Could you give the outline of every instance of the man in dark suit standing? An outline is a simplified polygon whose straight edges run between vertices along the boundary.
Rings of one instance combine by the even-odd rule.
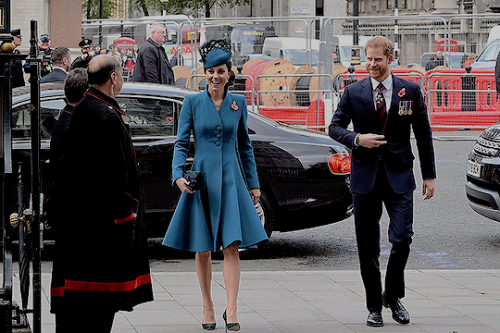
[[[393,58],[394,46],[386,37],[378,36],[369,40],[365,45],[366,67],[370,77],[354,83],[346,87],[331,122],[329,133],[331,137],[352,149],[352,161],[351,188],[353,196],[356,234],[361,273],[366,292],[368,315],[367,326],[383,327],[382,306],[391,308],[393,319],[401,324],[409,324],[410,316],[399,300],[405,296],[404,271],[409,254],[413,233],[413,192],[416,187],[413,172],[413,164],[414,156],[411,150],[410,137],[412,129],[417,143],[423,182],[422,193],[424,200],[434,196],[436,175],[431,131],[426,108],[419,86],[412,82],[401,79],[391,74],[389,66]],[[392,245],[385,278],[385,290],[383,294],[379,264],[380,246],[380,220],[382,212],[382,204],[384,204],[390,220],[389,227],[389,240]],[[346,130],[351,120],[353,124],[353,131]]]
[[[41,83],[54,82],[63,82],[66,78],[71,65],[71,55],[69,49],[65,47],[58,47],[53,50],[51,54],[51,60],[54,67],[52,71],[41,79]]]

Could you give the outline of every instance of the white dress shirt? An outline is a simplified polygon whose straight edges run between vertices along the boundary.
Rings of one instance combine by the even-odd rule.
[[[381,82],[385,88],[383,95],[385,99],[386,105],[386,111],[388,115],[392,99],[393,84],[393,80],[392,75],[389,75],[385,80]],[[377,108],[376,101],[376,97],[378,93],[377,88],[380,83],[380,82],[370,77],[371,82],[372,86],[372,99],[375,107],[375,111]]]

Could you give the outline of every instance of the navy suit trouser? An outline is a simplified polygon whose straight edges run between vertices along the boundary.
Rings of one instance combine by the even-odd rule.
[[[385,281],[385,291],[388,299],[401,298],[405,296],[404,270],[408,259],[413,233],[413,191],[401,194],[394,192],[388,180],[385,168],[381,161],[378,169],[376,178],[372,192],[366,195],[353,193],[356,235],[361,274],[366,293],[367,307],[369,311],[381,311],[382,305],[382,286],[379,259],[380,255],[380,220],[382,213],[382,205],[384,204],[390,220],[388,234],[392,247],[387,266]]]

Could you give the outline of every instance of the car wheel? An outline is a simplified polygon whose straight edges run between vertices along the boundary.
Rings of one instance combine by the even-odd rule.
[[[259,217],[268,237],[270,237],[272,233],[274,225],[274,214],[271,202],[268,197],[263,191],[261,194],[259,201],[255,206]]]

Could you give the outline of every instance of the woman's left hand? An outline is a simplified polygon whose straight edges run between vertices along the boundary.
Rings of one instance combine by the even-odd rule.
[[[254,204],[254,205],[258,203],[261,193],[259,188],[249,189],[250,198],[251,197]]]

